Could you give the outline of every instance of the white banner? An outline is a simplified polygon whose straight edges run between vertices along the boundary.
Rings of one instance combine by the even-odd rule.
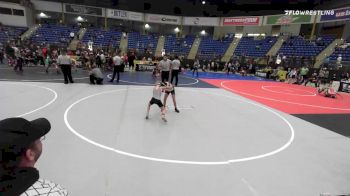
[[[143,21],[143,13],[127,11],[121,10],[107,9],[107,17],[109,18],[113,18],[129,20],[138,21]]]
[[[220,24],[220,18],[218,17],[184,17],[183,20],[183,25],[198,26],[219,26]]]
[[[145,16],[145,20],[146,22],[157,23],[172,24],[176,25],[180,25],[181,23],[181,17],[177,16],[163,15],[150,14],[146,14]]]

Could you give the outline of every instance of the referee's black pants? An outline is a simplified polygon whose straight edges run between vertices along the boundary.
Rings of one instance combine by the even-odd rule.
[[[171,71],[162,71],[161,76],[162,83],[163,82],[168,82],[169,80],[169,72]]]
[[[173,82],[174,76],[175,78],[175,86],[179,85],[178,84],[178,78],[179,70],[172,70],[171,81],[172,84]]]
[[[63,83],[67,84],[68,82],[68,78],[70,83],[74,83],[74,82],[72,78],[71,71],[71,65],[62,65],[64,64],[60,65],[60,67],[64,76],[64,80],[65,82]]]
[[[120,72],[121,66],[114,66],[113,75],[111,80],[109,81],[112,82],[113,82],[116,75],[117,73],[117,82],[119,82]]]

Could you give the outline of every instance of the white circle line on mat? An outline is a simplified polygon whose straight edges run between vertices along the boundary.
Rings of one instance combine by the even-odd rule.
[[[304,90],[299,89],[295,89],[287,87],[277,86],[261,86],[261,87],[263,90],[275,93],[284,94],[297,96],[316,96],[316,93]],[[301,94],[289,93],[279,91],[275,91],[270,89],[268,89],[272,87],[281,87],[287,89],[285,90],[292,89],[296,91],[300,91],[310,93],[309,95],[304,94],[304,95]],[[291,91],[289,92],[294,92],[292,91]]]
[[[335,110],[350,111],[350,108],[338,108],[332,107],[322,106],[307,104],[299,103],[288,101],[276,99],[266,97],[262,96],[255,95],[248,93],[232,89],[224,85],[226,83],[232,81],[222,81],[220,84],[221,87],[227,90],[232,91],[239,94],[247,95],[249,96],[258,98],[267,100],[274,101],[278,102],[291,104],[296,105],[312,107],[316,108],[329,109]]]
[[[17,85],[22,85],[36,87],[44,89],[49,91],[53,93],[54,94],[54,98],[49,101],[49,102],[42,106],[30,111],[23,114],[17,116],[17,117],[21,117],[31,114],[51,105],[52,103],[56,101],[57,97],[58,97],[57,92],[50,88],[42,86],[34,85],[30,84],[16,83],[0,83],[0,85],[4,84]]]
[[[242,101],[256,106],[266,110],[272,113],[284,121],[288,125],[290,132],[290,137],[288,141],[282,146],[277,149],[267,153],[254,156],[246,157],[237,159],[233,159],[221,161],[212,161],[208,162],[192,161],[188,161],[169,159],[165,159],[145,156],[127,152],[103,145],[88,138],[77,132],[70,124],[68,120],[68,113],[73,107],[81,102],[93,97],[104,94],[123,91],[127,89],[121,89],[117,90],[106,91],[90,95],[82,98],[78,100],[73,103],[65,110],[64,115],[64,121],[69,130],[78,137],[86,142],[96,146],[100,148],[114,152],[123,155],[135,158],[147,160],[152,161],[177,164],[200,165],[222,165],[235,163],[249,161],[263,158],[271,156],[276,154],[284,150],[291,145],[295,137],[295,132],[293,127],[289,121],[284,117],[280,114],[273,110],[267,107],[260,104],[249,101],[245,99],[229,96],[223,94],[213,93],[206,93],[204,94],[208,94],[220,96],[228,98]],[[190,91],[198,93],[204,93],[199,90],[189,90],[189,89],[185,91]],[[133,90],[147,89],[145,88],[134,88]]]
[[[155,85],[155,83],[147,83],[137,82],[122,80],[118,80],[126,83],[141,85]],[[195,80],[195,82],[182,84],[180,83],[179,82],[178,86],[184,86],[197,84],[199,81],[198,79],[190,78],[191,79]],[[108,73],[107,78],[111,79],[112,78],[111,75],[113,74],[109,74]],[[188,78],[190,77],[183,76],[182,77]]]

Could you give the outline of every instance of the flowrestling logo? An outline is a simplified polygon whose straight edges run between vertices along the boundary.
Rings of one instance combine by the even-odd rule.
[[[285,10],[285,15],[322,15],[320,16],[325,15],[334,15],[335,13],[335,11],[333,10]]]

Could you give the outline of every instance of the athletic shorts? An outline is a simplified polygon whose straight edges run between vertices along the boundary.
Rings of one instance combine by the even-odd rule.
[[[149,105],[157,104],[160,108],[164,106],[163,105],[161,101],[152,97],[152,98],[149,103],[151,104]]]
[[[165,91],[165,93],[169,95],[171,93],[173,95],[175,95],[175,89],[171,90],[173,91]]]

